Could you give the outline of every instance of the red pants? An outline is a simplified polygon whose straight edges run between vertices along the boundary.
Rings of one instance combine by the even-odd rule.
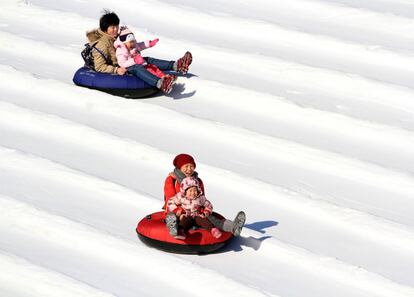
[[[146,64],[148,65],[144,66],[148,71],[149,72],[156,76],[160,78],[164,77],[166,74],[162,71],[156,66],[153,64]]]

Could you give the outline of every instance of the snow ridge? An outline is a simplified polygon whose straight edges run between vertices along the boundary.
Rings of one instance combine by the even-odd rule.
[[[0,4],[0,226],[0,265],[7,273],[0,275],[0,295],[13,297],[67,296],[180,296],[184,295],[321,297],[414,296],[414,201],[414,110],[413,51],[414,5],[404,1],[296,0],[280,3],[268,0],[231,2],[212,0],[207,3],[187,0],[145,0],[140,2],[95,0],[86,1],[8,0]],[[85,41],[84,31],[96,27],[100,12],[97,7],[107,7],[117,12],[141,39],[160,37],[160,44],[144,53],[150,56],[174,59],[188,49],[195,56],[190,75],[180,77],[171,95],[142,100],[126,100],[72,85],[72,75],[82,62],[79,53]],[[141,217],[160,209],[163,199],[162,182],[172,167],[171,161],[176,154],[186,152],[196,156],[197,169],[206,185],[206,194],[219,212],[231,219],[240,208],[247,212],[248,220],[241,237],[234,239],[221,253],[205,256],[173,255],[147,247],[138,240],[134,228]]]
[[[109,297],[114,295],[100,291],[85,284],[61,274],[45,268],[34,265],[23,259],[0,251],[0,261],[3,270],[8,272],[0,274],[0,284],[1,282],[0,292],[2,296],[20,296],[47,297],[56,296],[56,292],[59,291],[59,296],[66,297],[85,297],[89,296],[98,297]],[[26,285],[21,286],[21,282]]]

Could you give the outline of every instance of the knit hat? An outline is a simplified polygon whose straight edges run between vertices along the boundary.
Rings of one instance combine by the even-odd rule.
[[[182,196],[185,196],[185,192],[188,191],[186,190],[192,187],[196,187],[198,192],[198,196],[202,194],[202,192],[198,179],[194,177],[187,177],[183,179],[180,185],[180,192]]]
[[[196,164],[192,156],[191,156],[187,154],[180,154],[176,156],[173,161],[173,164],[176,168],[181,169],[182,166],[189,163],[194,165],[195,168],[196,166]]]
[[[119,34],[119,40],[124,43],[127,42],[134,40],[135,40],[135,37],[131,30],[126,27],[127,26],[123,27],[122,27]]]

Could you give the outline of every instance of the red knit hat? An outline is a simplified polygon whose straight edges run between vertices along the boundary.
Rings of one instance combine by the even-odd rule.
[[[183,165],[191,163],[192,164],[196,167],[196,164],[193,157],[187,154],[180,154],[176,156],[173,161],[173,165],[177,168],[180,169]]]

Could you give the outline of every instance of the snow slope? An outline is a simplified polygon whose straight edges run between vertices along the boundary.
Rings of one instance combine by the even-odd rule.
[[[0,4],[0,238],[0,296],[183,296],[307,296],[414,296],[414,287],[414,83],[414,4],[399,0],[359,1],[346,0],[236,1],[211,0],[207,2],[182,0],[105,1],[2,0]],[[180,77],[170,97],[160,95],[144,100],[128,100],[74,86],[71,76],[82,63],[79,52],[86,41],[84,32],[97,26],[102,8],[110,8],[143,39],[159,37],[161,41],[145,54],[173,60],[189,50],[195,55],[190,75]],[[175,255],[148,248],[139,241],[135,233],[137,220],[161,207],[163,180],[171,169],[173,156],[182,151],[194,155],[209,198],[217,211],[231,219],[240,208],[247,212],[247,224],[240,237],[219,253],[205,256]]]

